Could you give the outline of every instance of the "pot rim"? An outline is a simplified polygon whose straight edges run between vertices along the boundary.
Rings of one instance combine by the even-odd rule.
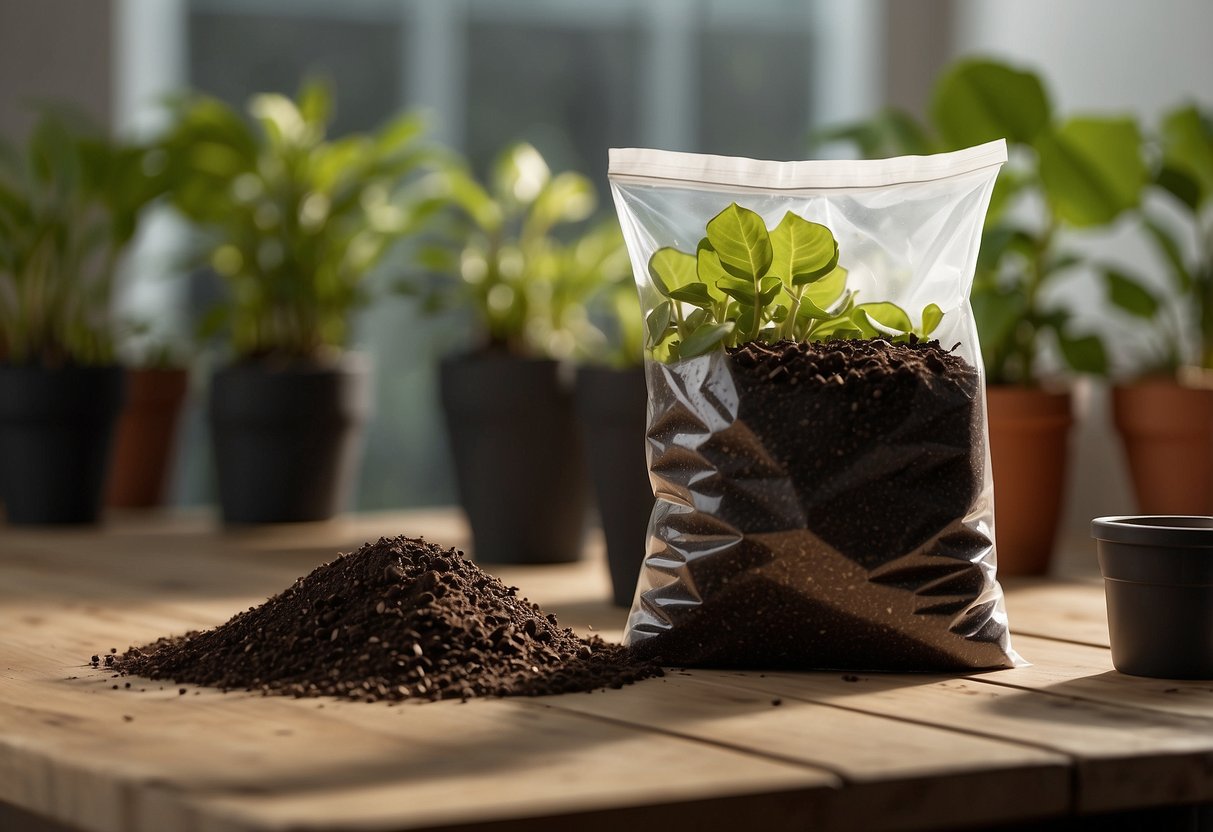
[[[1095,518],[1091,524],[1091,534],[1096,540],[1133,545],[1193,548],[1213,548],[1213,516],[1189,515],[1121,515]]]

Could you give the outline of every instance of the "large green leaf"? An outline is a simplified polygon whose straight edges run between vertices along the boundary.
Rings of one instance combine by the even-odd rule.
[[[659,345],[663,340],[670,325],[672,313],[672,303],[668,299],[660,303],[650,311],[645,320],[646,326],[646,346],[651,349]]]
[[[1104,271],[1104,278],[1109,300],[1112,304],[1133,316],[1147,320],[1153,319],[1159,310],[1159,303],[1153,294],[1138,282],[1123,272],[1112,268]]]
[[[931,115],[937,130],[950,148],[961,148],[1001,138],[1020,143],[1032,143],[1051,118],[1050,105],[1040,78],[1033,73],[1019,70],[987,59],[970,59],[957,62],[936,81],[931,104]]]
[[[923,310],[921,316],[921,333],[924,337],[929,336],[935,331],[945,315],[943,311],[936,303],[929,303]]]
[[[1198,203],[1202,205],[1213,196],[1213,129],[1195,106],[1187,105],[1167,114],[1161,126],[1164,146],[1164,155],[1168,165],[1185,171],[1198,183],[1200,191]]]
[[[1073,225],[1081,227],[1107,224],[1122,212],[1138,205],[1147,175],[1140,134],[1136,122],[1129,118],[1088,118],[1073,118],[1057,129],[1046,131],[1038,136],[1036,144],[1040,159],[1040,174],[1046,198],[1058,216]]]
[[[696,257],[671,247],[664,247],[657,250],[650,258],[648,267],[650,276],[659,292],[667,297],[675,289],[697,281]]]
[[[839,254],[838,245],[831,231],[826,226],[803,219],[789,210],[769,236],[772,252],[771,274],[779,278],[787,285],[806,285],[827,276],[837,266]]]
[[[753,211],[732,203],[707,223],[707,237],[725,270],[735,277],[755,282],[766,274],[771,265],[773,253],[769,235],[762,217]]]

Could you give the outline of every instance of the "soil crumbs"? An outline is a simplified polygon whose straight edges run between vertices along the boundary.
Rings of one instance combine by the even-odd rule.
[[[365,702],[561,694],[622,686],[664,673],[658,664],[634,657],[628,649],[595,637],[583,639],[480,568],[454,549],[443,549],[419,538],[381,538],[318,568],[281,593],[210,630],[166,638],[119,655],[92,656],[91,666],[153,679],[298,697],[333,696]]]

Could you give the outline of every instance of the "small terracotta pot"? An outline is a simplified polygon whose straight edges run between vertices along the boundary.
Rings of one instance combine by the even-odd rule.
[[[162,505],[166,497],[178,425],[188,385],[188,372],[184,369],[145,369],[127,370],[127,400],[117,425],[112,463],[107,483],[106,502],[108,506],[130,508],[147,508]]]
[[[1114,387],[1112,391],[1113,421],[1122,439],[1139,512],[1151,515],[1213,515],[1213,390],[1188,387],[1171,378],[1156,378]]]
[[[987,389],[988,420],[995,503],[995,525],[999,576],[1040,575],[1048,571],[1060,518],[1066,478],[1069,430],[1072,423],[1071,394],[1032,387],[994,386]]]

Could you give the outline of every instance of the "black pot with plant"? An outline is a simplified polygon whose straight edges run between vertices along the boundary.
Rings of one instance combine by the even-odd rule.
[[[578,366],[575,389],[576,409],[600,522],[604,536],[613,602],[620,607],[632,605],[645,550],[646,532],[654,504],[645,457],[644,443],[647,393],[643,359],[643,319],[622,235],[615,229],[612,254],[601,259],[600,290],[590,299],[590,315],[602,320],[605,345],[592,345],[589,356]]]
[[[226,297],[203,322],[204,333],[226,332],[232,360],[213,375],[209,411],[223,519],[231,524],[326,520],[349,505],[361,453],[363,432],[371,407],[370,361],[345,353],[355,311],[369,299],[365,279],[397,241],[418,231],[441,203],[426,194],[419,176],[436,158],[420,141],[422,126],[416,117],[406,115],[373,133],[325,139],[333,101],[325,85],[307,83],[295,101],[277,94],[256,95],[250,102],[251,125],[222,101],[200,96],[181,101],[164,143],[180,184],[173,193],[174,205],[206,235],[209,265],[226,284]]]
[[[98,519],[116,417],[123,401],[125,374],[115,361],[110,311],[115,265],[135,233],[139,212],[163,190],[165,179],[146,147],[115,142],[79,117],[47,112],[41,114],[22,153],[7,147],[0,154],[0,490],[8,521],[23,524],[90,523]]]
[[[460,497],[472,530],[474,556],[482,563],[549,563],[573,561],[581,557],[588,498],[585,465],[573,410],[571,361],[592,335],[582,302],[598,284],[599,271],[594,261],[605,250],[601,240],[611,229],[596,229],[569,243],[555,237],[553,228],[587,220],[597,203],[591,182],[579,173],[552,174],[541,154],[527,143],[508,147],[494,163],[491,186],[485,187],[464,170],[448,171],[446,193],[459,209],[444,261],[439,250],[430,252],[431,279],[402,286],[406,292],[423,295],[427,309],[469,309],[476,320],[478,344],[468,352],[442,362],[439,380]]]

